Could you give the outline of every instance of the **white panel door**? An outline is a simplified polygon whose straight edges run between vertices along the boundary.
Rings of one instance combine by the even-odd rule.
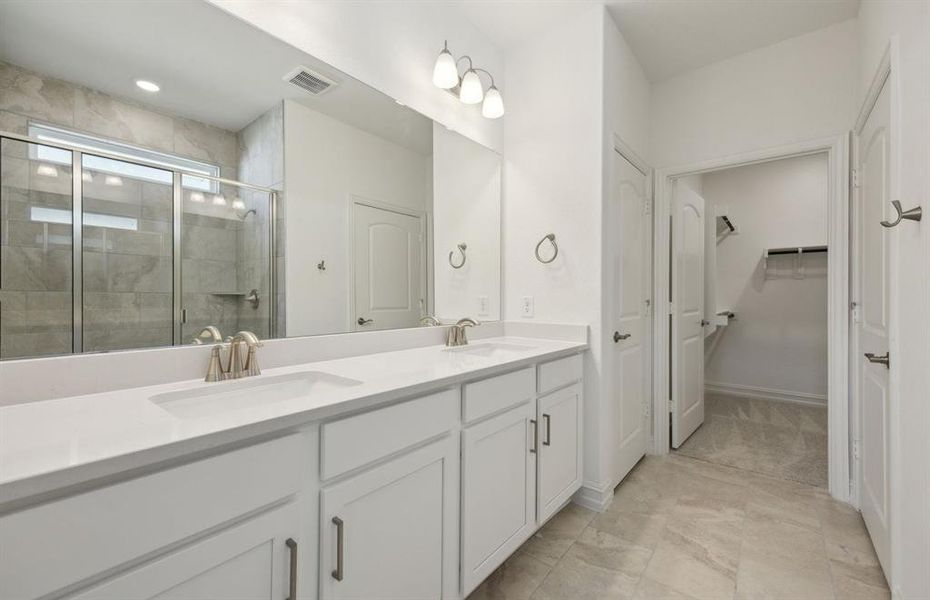
[[[291,578],[300,584],[299,561],[291,571],[291,553],[299,551],[299,516],[296,504],[292,503],[256,517],[134,569],[69,598],[76,600],[133,600],[137,599],[180,600],[277,600],[288,596]],[[302,590],[306,597],[311,595],[311,590]]]
[[[538,442],[535,417],[536,407],[535,402],[529,402],[507,412],[467,428],[462,435],[463,456],[462,499],[462,591],[465,596],[510,556],[535,530],[536,455]]]
[[[647,180],[645,175],[619,153],[614,152],[613,157],[611,200],[607,208],[607,218],[616,237],[609,242],[609,263],[608,279],[611,315],[609,336],[612,343],[610,374],[612,380],[614,425],[616,450],[613,462],[614,481],[620,481],[645,453],[647,438],[646,404],[651,396],[651,380],[649,335],[650,331],[648,303],[649,294],[651,227],[647,201]]]
[[[858,215],[856,253],[858,289],[857,332],[859,352],[882,356],[889,351],[889,230],[880,225],[881,220],[893,220],[890,193],[891,142],[889,138],[890,108],[889,87],[885,84],[858,138],[859,182],[856,211]],[[889,493],[889,366],[871,362],[861,354],[858,358],[861,436],[860,449],[861,511],[881,563],[887,573],[890,566],[889,555],[890,500]]]
[[[544,522],[563,506],[582,485],[582,448],[581,443],[582,423],[581,386],[577,384],[564,389],[553,392],[538,399],[539,446],[538,459],[538,522]]]
[[[448,561],[457,561],[452,543],[457,516],[455,512],[458,476],[458,449],[455,439],[448,437],[344,481],[325,488],[321,495],[321,553],[320,568],[321,596],[324,600],[337,599],[376,600],[382,599],[431,600],[448,596],[455,587],[454,577],[448,577]]]
[[[350,325],[357,331],[411,327],[416,326],[425,306],[425,278],[424,241],[422,221],[419,217],[356,203],[354,209],[354,297]]]
[[[704,199],[679,182],[675,188],[672,212],[673,225],[672,250],[672,403],[672,446],[677,449],[704,421],[704,258],[705,214]]]

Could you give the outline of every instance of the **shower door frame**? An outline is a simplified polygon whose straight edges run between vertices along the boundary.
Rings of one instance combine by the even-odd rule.
[[[181,243],[183,210],[182,181],[184,176],[212,181],[222,185],[232,186],[268,194],[269,208],[269,244],[268,277],[269,284],[268,301],[269,338],[276,338],[277,320],[276,242],[277,236],[277,191],[273,189],[177,168],[171,168],[141,159],[131,158],[103,151],[86,151],[74,145],[46,141],[30,136],[0,130],[0,140],[5,139],[63,150],[71,152],[72,183],[72,354],[83,354],[83,229],[83,155],[89,155],[172,173],[172,347],[181,345],[183,319],[182,292],[182,266]]]

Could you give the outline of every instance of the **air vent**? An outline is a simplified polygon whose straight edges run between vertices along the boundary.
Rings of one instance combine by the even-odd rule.
[[[337,83],[319,73],[309,69],[307,67],[301,66],[288,73],[283,79],[296,86],[313,95],[320,95],[338,84]]]

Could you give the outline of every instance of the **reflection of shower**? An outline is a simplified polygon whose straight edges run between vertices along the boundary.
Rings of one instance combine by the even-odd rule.
[[[257,213],[256,209],[252,208],[254,209],[249,209],[249,210],[242,214],[236,213],[239,219],[244,221],[249,214],[257,214]]]

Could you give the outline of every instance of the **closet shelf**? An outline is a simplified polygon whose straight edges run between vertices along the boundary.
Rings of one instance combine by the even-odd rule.
[[[804,278],[805,275],[803,266],[801,261],[805,255],[818,254],[823,254],[828,252],[828,246],[824,245],[814,245],[810,246],[773,248],[766,249],[763,253],[763,267],[767,279],[773,278],[768,275],[770,258],[794,258],[794,263],[793,274],[794,278]]]

